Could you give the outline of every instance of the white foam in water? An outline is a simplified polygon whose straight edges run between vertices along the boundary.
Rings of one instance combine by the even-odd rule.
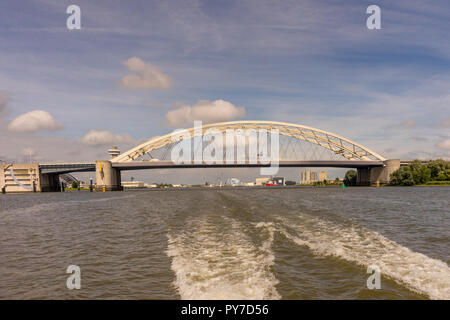
[[[206,221],[190,221],[183,231],[169,230],[168,235],[168,255],[172,260],[171,267],[176,276],[175,284],[182,299],[279,299],[280,297],[275,287],[278,282],[271,271],[271,267],[274,262],[274,256],[271,247],[273,240],[273,228],[271,224],[260,223],[255,226],[256,230],[266,237],[260,246],[255,246],[246,235],[242,225],[233,219],[223,218],[224,223],[218,224],[213,224]]]
[[[361,227],[352,225],[347,226],[336,224],[313,217],[308,217],[299,224],[294,225],[288,221],[280,218],[286,227],[293,227],[298,234],[294,235],[282,229],[284,235],[298,245],[306,246],[317,255],[334,256],[366,267],[372,264],[379,266],[382,275],[391,279],[415,292],[427,295],[432,299],[450,299],[450,267],[444,262],[413,251],[392,241],[377,233]]]

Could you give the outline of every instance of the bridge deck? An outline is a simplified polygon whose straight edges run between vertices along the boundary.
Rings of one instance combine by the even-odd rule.
[[[170,161],[156,161],[152,162],[146,161],[133,161],[135,162],[112,163],[112,167],[121,170],[130,170],[153,169],[163,169],[170,168],[174,169],[179,168],[233,168],[270,167],[272,164],[253,163],[237,163],[229,164],[225,163],[221,164],[194,163],[190,164],[176,164]],[[351,161],[345,160],[343,161],[280,161],[278,165],[280,167],[325,167],[350,168],[383,167],[383,161]]]
[[[39,164],[39,167],[42,173],[52,173],[59,174],[77,172],[90,172],[95,171],[95,162],[89,162],[87,163],[43,163]]]
[[[135,161],[131,162],[112,162],[112,167],[119,170],[132,170],[155,169],[162,169],[201,168],[247,168],[270,167],[272,164],[254,163],[234,163],[212,164],[202,163],[180,164],[176,164],[171,161]],[[357,168],[380,167],[384,165],[382,161],[345,160],[341,161],[280,161],[278,165],[280,167],[323,167],[346,168]],[[59,174],[73,172],[90,172],[95,171],[95,163],[72,163],[48,164],[40,164],[41,173],[52,173]]]

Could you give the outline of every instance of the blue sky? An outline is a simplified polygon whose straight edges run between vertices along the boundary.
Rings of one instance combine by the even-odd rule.
[[[167,133],[174,129],[167,120],[167,113],[183,106],[194,107],[200,99],[210,101],[223,100],[246,110],[238,119],[276,120],[298,123],[330,131],[354,140],[389,158],[450,158],[450,3],[446,1],[226,1],[177,1],[23,0],[19,1],[1,1],[0,11],[0,159],[20,161],[31,148],[36,161],[55,160],[89,160],[106,157],[104,152],[113,144],[108,139],[116,138],[122,151],[150,137]],[[171,86],[137,88],[120,84],[125,77],[134,73],[123,63],[134,57],[171,79]],[[43,126],[25,132],[11,130],[9,125],[15,118],[34,110],[45,110],[61,127]],[[81,30],[67,30],[66,25],[66,7],[75,3],[81,7]],[[381,30],[367,30],[366,25],[366,9],[371,3],[381,7]],[[89,131],[104,132],[97,144],[87,143],[83,139]]]

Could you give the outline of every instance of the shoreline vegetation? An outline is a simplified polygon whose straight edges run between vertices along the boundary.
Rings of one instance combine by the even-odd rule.
[[[450,181],[432,181],[425,184],[421,184],[415,185],[413,185],[417,187],[430,186],[438,186],[436,187],[443,186],[450,186]]]
[[[390,182],[387,186],[450,186],[450,161],[446,161],[441,159],[433,160],[423,164],[420,160],[416,160],[405,166],[401,167],[390,175]],[[354,170],[350,170],[345,173],[344,184],[347,186],[356,186],[357,172]]]
[[[390,185],[408,186],[423,185],[432,185],[436,186],[445,185],[450,185],[450,161],[447,161],[440,159],[426,163],[416,160],[406,166],[401,167],[390,175]]]

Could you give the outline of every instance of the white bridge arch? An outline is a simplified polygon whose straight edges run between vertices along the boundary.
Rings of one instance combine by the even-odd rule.
[[[348,160],[385,161],[386,159],[368,148],[361,145],[351,140],[330,132],[302,125],[284,122],[268,121],[234,121],[230,122],[223,122],[203,125],[200,132],[199,128],[193,128],[187,129],[183,132],[188,133],[190,137],[202,135],[209,129],[214,129],[224,133],[229,129],[235,130],[242,129],[242,130],[253,129],[278,130],[280,135],[309,142],[329,150],[338,155]],[[112,163],[120,163],[133,161],[146,154],[152,151],[174,143],[174,133],[170,133],[163,136],[156,137],[149,140],[112,159]],[[178,139],[182,140],[181,133],[177,132]]]

